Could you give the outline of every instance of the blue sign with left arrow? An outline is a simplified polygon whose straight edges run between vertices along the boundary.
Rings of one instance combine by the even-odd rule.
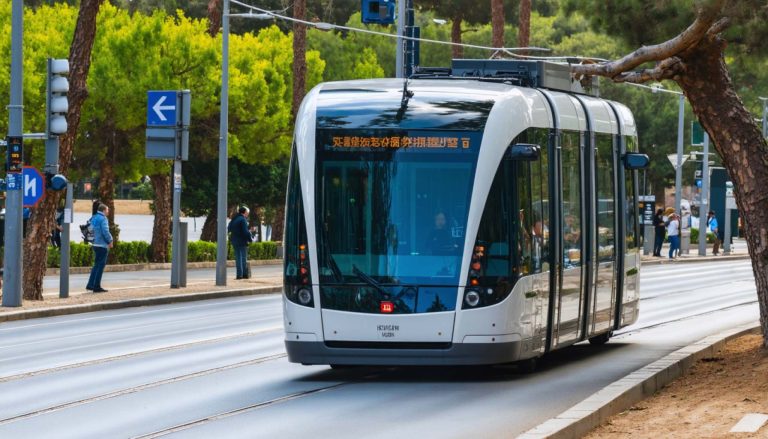
[[[147,126],[175,126],[177,123],[177,91],[148,91],[147,120]]]

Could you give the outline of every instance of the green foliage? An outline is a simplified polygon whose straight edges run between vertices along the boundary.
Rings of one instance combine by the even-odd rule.
[[[133,241],[129,242],[118,242],[116,247],[109,251],[116,254],[118,264],[139,264],[148,263],[151,249],[150,244],[143,241]],[[216,243],[201,241],[193,241],[188,243],[188,262],[215,262],[217,254]],[[70,267],[86,267],[93,265],[93,255],[92,246],[80,243],[72,242],[70,246]],[[277,244],[273,242],[257,242],[249,245],[248,250],[249,260],[262,260],[275,259],[277,254]],[[60,267],[60,248],[48,247],[47,267]],[[228,259],[234,259],[232,247],[229,245]]]
[[[691,233],[690,237],[691,243],[698,243],[699,237],[699,228],[695,228],[691,227]],[[706,242],[709,244],[713,244],[715,238],[714,233],[708,231],[707,233]]]
[[[129,197],[132,199],[150,200],[154,198],[154,189],[149,181],[143,182],[138,185],[130,190]]]

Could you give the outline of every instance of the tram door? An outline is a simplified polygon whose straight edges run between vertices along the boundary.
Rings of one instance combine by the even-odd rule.
[[[595,233],[596,245],[594,257],[595,269],[594,273],[591,306],[590,334],[604,331],[612,327],[615,297],[616,225],[616,206],[615,202],[616,182],[616,177],[614,155],[614,137],[609,134],[595,133],[594,169],[596,195],[592,212],[595,216]]]
[[[561,198],[562,202],[560,223],[562,240],[562,280],[559,285],[560,290],[557,296],[557,313],[555,346],[571,344],[579,339],[584,300],[583,277],[582,273],[584,264],[584,210],[582,205],[585,183],[582,160],[583,155],[582,136],[579,132],[563,131],[561,137]]]

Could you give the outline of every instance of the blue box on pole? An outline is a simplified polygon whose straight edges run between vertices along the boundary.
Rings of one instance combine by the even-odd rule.
[[[393,24],[395,20],[395,0],[362,0],[361,21],[366,24],[373,24],[386,25]]]

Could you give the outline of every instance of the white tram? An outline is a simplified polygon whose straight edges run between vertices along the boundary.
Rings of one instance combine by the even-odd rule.
[[[639,312],[639,265],[636,170],[647,165],[647,157],[637,153],[636,129],[632,114],[625,106],[588,95],[569,75],[566,66],[533,61],[455,60],[451,69],[423,69],[407,82],[393,78],[320,84],[307,95],[298,114],[291,161],[286,210],[284,323],[289,360],[305,364],[358,365],[456,365],[505,363],[531,359],[582,340],[604,344],[614,330],[635,322]]]

